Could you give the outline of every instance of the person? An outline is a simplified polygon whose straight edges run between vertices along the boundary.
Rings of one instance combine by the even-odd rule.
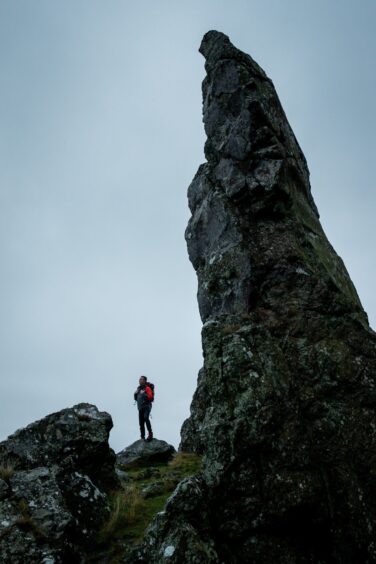
[[[134,398],[137,403],[138,410],[139,416],[139,423],[141,435],[141,439],[145,441],[145,423],[148,433],[147,441],[151,441],[153,438],[153,434],[151,425],[150,420],[150,415],[152,404],[153,393],[149,385],[148,385],[146,376],[140,376],[139,381],[139,386],[134,394]]]

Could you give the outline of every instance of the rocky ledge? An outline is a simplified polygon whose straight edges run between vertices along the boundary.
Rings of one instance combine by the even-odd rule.
[[[168,462],[176,451],[174,447],[165,441],[157,439],[154,439],[149,442],[144,440],[138,440],[131,444],[116,455],[116,460],[117,464],[128,468],[138,466],[148,466],[159,462],[163,463]]]

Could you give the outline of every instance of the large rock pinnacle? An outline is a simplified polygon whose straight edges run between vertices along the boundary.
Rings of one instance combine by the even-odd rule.
[[[181,484],[150,531],[147,562],[302,563],[333,563],[376,562],[376,418],[376,340],[345,267],[324,234],[311,193],[307,163],[283,111],[272,82],[252,58],[235,48],[224,34],[211,30],[204,38],[199,51],[205,56],[207,75],[203,83],[203,115],[207,139],[204,151],[208,162],[201,165],[187,193],[192,214],[186,233],[189,255],[198,277],[198,303],[204,324],[202,334],[204,361],[193,400],[190,417],[183,426],[181,448],[203,454],[203,474]]]
[[[188,191],[189,203],[192,215],[186,234],[190,258],[197,272],[199,281],[198,300],[203,322],[220,315],[248,313],[265,302],[276,289],[284,294],[288,284],[288,293],[293,301],[303,299],[307,307],[317,296],[317,281],[333,282],[346,305],[358,313],[359,318],[365,319],[356,292],[340,259],[335,255],[322,230],[311,194],[307,163],[290,127],[271,81],[251,58],[233,47],[226,35],[212,31],[205,35],[200,49],[206,57],[207,76],[203,83],[204,121],[207,138],[205,152],[208,162],[200,167]],[[286,311],[286,304],[281,300],[274,300],[273,307]],[[326,308],[320,295],[319,303]],[[299,271],[309,269],[304,275]]]

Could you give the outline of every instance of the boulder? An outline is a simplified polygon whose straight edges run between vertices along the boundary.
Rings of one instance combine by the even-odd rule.
[[[84,403],[52,414],[17,431],[4,442],[0,443],[0,464],[4,463],[12,465],[17,469],[25,470],[38,467],[50,467],[56,465],[67,470],[72,468],[90,476],[99,485],[110,488],[117,484],[114,468],[115,454],[109,447],[108,442],[109,434],[113,425],[111,416],[105,412],[99,412],[96,406]]]
[[[50,415],[16,432],[0,445],[0,466],[3,477],[0,481],[0,561],[10,563],[33,562],[78,562],[91,551],[98,534],[98,530],[110,512],[107,493],[119,483],[115,471],[115,455],[107,443],[112,422],[109,415],[88,404],[80,404]]]
[[[116,455],[117,464],[128,467],[146,466],[160,462],[163,463],[171,459],[174,453],[176,452],[174,447],[163,440],[154,439],[151,441],[137,440],[129,446],[124,449]]]

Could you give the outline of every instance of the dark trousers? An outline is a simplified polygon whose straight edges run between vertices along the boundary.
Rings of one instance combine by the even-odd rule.
[[[139,421],[141,436],[141,438],[145,438],[145,423],[149,433],[152,433],[151,423],[149,418],[151,409],[151,405],[150,404],[142,407],[139,411]]]

